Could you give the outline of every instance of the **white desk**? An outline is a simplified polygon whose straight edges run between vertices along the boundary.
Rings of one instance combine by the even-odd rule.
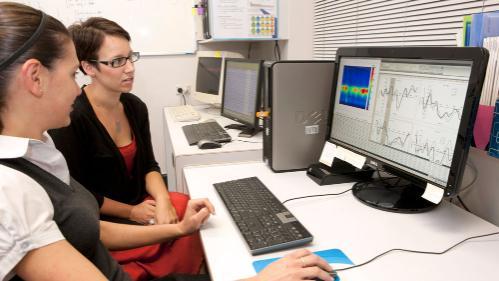
[[[314,236],[314,241],[306,247],[313,251],[335,248],[341,249],[356,265],[392,248],[399,248],[429,251],[441,251],[470,236],[496,232],[499,228],[451,204],[444,202],[434,210],[420,214],[401,214],[382,211],[367,206],[361,203],[349,192],[339,196],[317,197],[286,202],[287,207],[305,226]],[[280,200],[314,194],[336,193],[350,188],[352,184],[319,186],[307,177],[304,172],[274,173],[261,162],[226,165],[215,165],[203,167],[188,167],[183,171],[192,198],[208,197],[216,207],[216,214],[209,219],[202,228],[201,237],[211,275],[213,280],[235,280],[255,274],[251,262],[259,259],[282,256],[290,250],[257,256],[251,256],[235,225],[212,185],[213,183],[246,177],[257,176]],[[399,252],[390,253],[362,267],[339,273],[343,281],[356,280],[369,281],[454,280],[496,280],[499,275],[499,235],[468,241],[443,255],[428,255]]]
[[[221,116],[219,109],[202,107],[195,107],[202,116],[201,120],[190,122],[178,122],[174,120],[172,114],[170,113],[171,107],[164,107],[164,117],[167,173],[168,177],[168,186],[170,191],[175,191],[185,193],[189,193],[183,181],[182,170],[185,166],[251,161],[261,161],[263,157],[263,151],[262,134],[261,132],[250,138],[242,138],[237,136],[240,131],[231,129],[226,129],[234,141],[224,144],[221,148],[215,149],[208,149],[202,150],[195,146],[189,146],[182,128],[185,125],[202,122],[208,119],[214,119],[222,126],[237,123],[237,122]]]

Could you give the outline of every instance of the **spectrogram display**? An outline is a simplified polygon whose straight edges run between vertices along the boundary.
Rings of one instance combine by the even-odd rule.
[[[341,82],[340,103],[341,104],[358,108],[368,110],[369,106],[371,75],[372,67],[350,66],[345,65],[344,68],[343,77]]]

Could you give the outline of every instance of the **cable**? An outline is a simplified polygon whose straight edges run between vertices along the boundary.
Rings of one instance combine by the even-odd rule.
[[[253,42],[250,42],[248,48],[247,54],[247,58],[250,59],[251,57],[252,43]]]
[[[274,56],[277,61],[280,61],[281,59],[280,47],[278,41],[278,40],[275,41],[274,50]]]
[[[316,197],[329,196],[340,195],[352,190],[351,188],[349,189],[339,193],[321,194],[315,195],[311,195],[299,197],[293,198],[288,199],[282,202],[282,204],[286,204],[284,203],[294,200],[306,198]]]
[[[384,252],[363,263],[345,268],[335,269],[336,272],[349,270],[355,268],[363,266],[377,259],[382,256],[394,251],[400,251],[413,253],[426,254],[438,255],[447,253],[447,252],[461,244],[469,240],[479,238],[496,235],[499,234],[499,232],[493,232],[495,233],[483,234],[485,235],[480,235],[469,237],[455,244],[443,251],[439,252],[417,251],[419,250],[397,249],[392,249]]]
[[[262,142],[255,142],[243,140],[238,139],[234,139],[234,141],[237,141],[249,143],[264,143]]]
[[[478,171],[476,167],[472,161],[468,158],[468,160],[466,164],[467,165],[473,170],[474,176],[474,177],[470,183],[460,189],[459,194],[462,194],[468,190],[476,181],[478,177],[479,172]]]
[[[460,203],[465,210],[469,212],[470,212],[470,211],[459,195],[457,195],[457,198]]]
[[[183,99],[183,104],[186,105],[187,105],[186,97],[185,94],[182,93],[181,95]]]

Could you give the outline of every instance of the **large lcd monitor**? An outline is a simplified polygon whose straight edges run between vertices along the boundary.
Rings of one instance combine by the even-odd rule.
[[[225,51],[199,51],[197,54],[197,66],[195,86],[195,90],[193,94],[194,99],[198,100],[198,101],[219,107],[222,101],[223,87],[223,79],[222,74],[224,70],[225,59],[230,58],[242,58],[242,55],[238,53]]]
[[[437,205],[421,197],[427,187],[443,189],[444,196],[452,196],[457,194],[465,167],[480,95],[488,59],[488,52],[481,48],[435,47],[353,47],[339,49],[337,53],[337,74],[333,89],[335,97],[332,112],[330,142],[367,157],[369,163],[396,176],[388,179],[375,179],[355,184],[353,194],[364,203],[376,208],[398,212],[421,212],[432,208]]]
[[[224,91],[221,115],[240,123],[243,125],[230,125],[226,127],[243,130],[239,136],[249,137],[255,134],[259,130],[258,118],[255,116],[259,106],[261,93],[261,81],[263,64],[261,60],[235,59],[226,59],[224,75]]]

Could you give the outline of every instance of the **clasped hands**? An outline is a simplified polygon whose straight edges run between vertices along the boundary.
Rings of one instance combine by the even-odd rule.
[[[175,209],[170,202],[164,203],[149,199],[139,204],[133,206],[130,215],[130,219],[137,222],[145,225],[154,224],[171,224],[178,223],[178,217]],[[187,205],[183,220],[180,223],[181,228],[188,233],[190,233],[198,229],[202,223],[208,218],[210,214],[214,213],[214,207],[208,199],[195,199],[189,201]]]

